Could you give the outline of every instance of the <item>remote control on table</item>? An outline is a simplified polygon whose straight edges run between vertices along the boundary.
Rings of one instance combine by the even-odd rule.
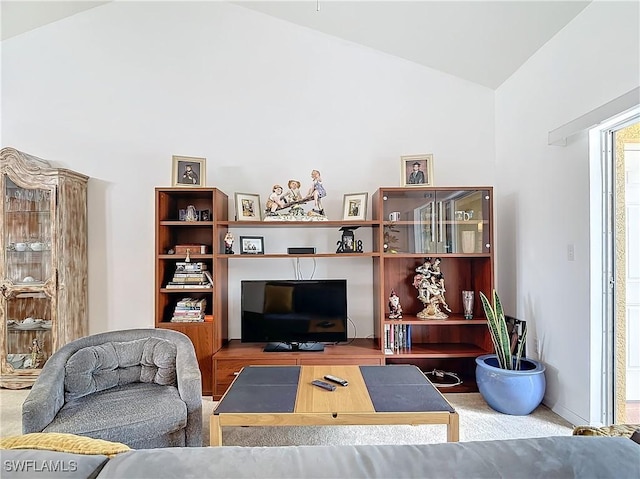
[[[339,384],[344,387],[348,386],[348,381],[344,379],[335,376],[329,375],[325,375],[324,378],[325,379],[332,382]]]
[[[325,389],[329,391],[334,391],[336,388],[336,386],[320,380],[314,380],[313,379],[312,384],[318,387]]]

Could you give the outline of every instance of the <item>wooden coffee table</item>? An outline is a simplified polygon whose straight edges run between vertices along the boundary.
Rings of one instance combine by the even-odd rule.
[[[416,366],[407,365],[361,366],[317,365],[313,366],[250,366],[243,369],[223,396],[211,417],[210,428],[210,446],[222,445],[222,426],[311,426],[334,425],[413,425],[447,424],[447,442],[456,442],[459,438],[459,418],[457,412]],[[335,391],[328,391],[312,385],[311,380],[322,379],[326,373],[348,380],[348,387],[337,386]]]

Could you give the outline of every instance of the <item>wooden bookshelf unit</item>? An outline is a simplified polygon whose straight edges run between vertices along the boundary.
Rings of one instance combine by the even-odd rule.
[[[475,358],[493,350],[479,295],[480,290],[489,296],[494,287],[493,215],[493,191],[491,187],[412,187],[380,187],[372,197],[372,219],[363,221],[229,221],[227,195],[215,188],[156,188],[156,327],[176,329],[188,335],[195,344],[203,378],[203,393],[219,399],[242,367],[252,365],[299,365],[328,364],[333,365],[412,364],[427,372],[437,369],[455,373],[463,380],[462,384],[446,389],[447,392],[477,391],[475,380]],[[291,259],[297,256],[339,261],[343,258],[356,256],[372,262],[373,337],[369,339],[357,338],[347,344],[327,345],[324,352],[263,352],[264,345],[228,341],[228,261],[260,261],[264,259]],[[313,228],[321,238],[326,228],[333,233],[342,226],[357,226],[370,229],[372,244],[370,250],[359,253],[339,253],[321,250],[313,254],[296,255],[280,253],[269,253],[257,255],[224,255],[224,236],[230,229],[257,232],[271,228],[286,230],[292,239],[296,232]],[[449,309],[446,319],[422,319],[417,316],[424,306],[413,283],[416,270],[428,258],[438,258],[446,287],[446,299]],[[214,278],[214,287],[208,290],[166,289],[177,261],[184,261],[184,255],[170,255],[167,250],[180,243],[197,243],[209,246],[206,253],[191,254],[192,261],[205,261]],[[207,312],[214,321],[201,323],[176,323],[170,321],[175,302],[183,296],[207,297]],[[386,331],[398,325],[410,329],[411,347],[389,348]],[[209,210],[213,213],[208,221],[179,221],[179,211],[190,205]],[[389,318],[388,299],[392,289],[400,297],[403,313],[402,319]],[[464,319],[462,300],[462,290],[475,291],[473,319]]]

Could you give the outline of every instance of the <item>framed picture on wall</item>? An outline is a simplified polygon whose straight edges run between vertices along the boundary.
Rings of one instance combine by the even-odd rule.
[[[260,197],[258,194],[235,193],[236,221],[261,221],[261,214]]]
[[[423,154],[421,155],[410,155],[401,157],[401,186],[433,186],[433,154]]]
[[[205,187],[206,169],[206,158],[179,156],[174,155],[172,158],[172,185],[175,187]]]
[[[344,194],[343,207],[343,221],[352,220],[366,220],[368,193],[349,194]]]

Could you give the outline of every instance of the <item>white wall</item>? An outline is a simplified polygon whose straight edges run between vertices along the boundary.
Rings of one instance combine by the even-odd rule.
[[[434,153],[436,185],[490,185],[494,183],[494,91],[477,85],[237,6],[219,2],[113,2],[2,42],[2,143],[89,175],[89,237],[90,332],[153,325],[154,186],[170,186],[172,154],[207,157],[207,186],[217,186],[232,197],[234,192],[259,193],[265,201],[272,185],[297,177],[308,187],[312,168],[320,169],[328,194],[324,206],[330,218],[340,219],[344,193],[374,192],[378,186],[400,186],[400,155]],[[371,269],[370,260],[318,259],[316,277],[346,277],[350,285],[350,312],[360,338],[372,333]],[[240,278],[294,277],[292,260],[236,261],[230,263],[230,336],[239,337],[237,310]],[[313,229],[305,238],[266,237],[266,252],[283,251],[286,246],[326,245],[324,251],[334,248],[340,232]],[[301,266],[307,278],[313,266],[307,258]],[[330,236],[318,239],[319,230]]]
[[[496,146],[498,191],[496,197],[498,287],[507,311],[513,311],[530,325],[530,350],[536,338],[541,344],[541,357],[547,366],[547,391],[544,402],[564,417],[577,424],[599,420],[590,416],[591,361],[596,356],[590,347],[589,275],[590,271],[589,150],[587,132],[574,138],[565,147],[547,146],[548,132],[637,87],[640,82],[639,4],[635,2],[597,2],[593,3],[543,47],[496,92]],[[570,244],[575,246],[575,261],[568,261],[567,248]]]

